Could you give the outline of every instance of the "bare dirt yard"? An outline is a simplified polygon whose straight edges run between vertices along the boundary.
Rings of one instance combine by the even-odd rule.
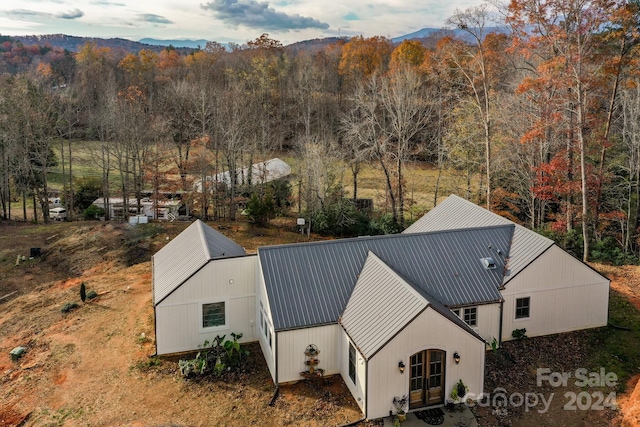
[[[174,224],[133,229],[126,226],[106,223],[74,223],[43,226],[0,225],[0,297],[6,296],[0,303],[0,426],[120,426],[307,425],[312,426],[335,425],[360,419],[362,415],[339,378],[330,378],[324,386],[300,384],[283,388],[273,407],[268,406],[275,389],[258,348],[252,348],[249,367],[231,381],[186,381],[181,378],[175,360],[161,360],[148,357],[154,354],[154,321],[151,300],[151,277],[149,256],[188,225]],[[100,296],[83,304],[79,297],[80,282]],[[244,245],[264,241],[266,231],[259,231],[241,239]],[[17,362],[10,360],[9,351],[18,346],[27,347],[27,353]],[[80,306],[66,314],[61,312],[61,306],[74,301]],[[42,257],[29,259],[30,247],[41,247]],[[238,228],[222,227],[233,236]],[[16,265],[18,255],[25,255],[25,260]]]
[[[329,378],[324,385],[300,383],[283,387],[273,407],[268,405],[275,389],[258,348],[249,344],[250,361],[242,371],[226,376],[224,380],[184,380],[178,371],[176,359],[154,359],[154,322],[151,294],[150,256],[188,225],[183,223],[136,227],[100,222],[82,222],[45,225],[0,223],[0,426],[282,426],[335,426],[360,420],[361,413],[340,378]],[[640,425],[640,394],[632,380],[624,393],[617,396],[621,410],[577,411],[573,415],[562,409],[563,398],[557,398],[559,409],[542,414],[531,411],[513,411],[505,415],[492,414],[490,409],[478,410],[482,425],[511,426],[555,426]],[[580,332],[567,338],[550,337],[546,343],[531,340],[524,349],[509,348],[511,356],[523,363],[508,363],[487,371],[502,373],[492,381],[488,373],[487,386],[511,383],[513,391],[529,391],[531,378],[530,367],[543,362],[555,369],[568,369],[581,363],[591,344]],[[299,241],[303,238],[294,232],[294,228],[253,229],[246,224],[212,224],[250,251],[261,245]],[[638,304],[640,276],[635,266],[604,271],[614,279],[613,288]],[[79,297],[80,283],[99,296],[83,304]],[[28,349],[20,360],[13,362],[8,353],[19,345]],[[61,310],[65,303],[76,303],[79,307],[64,314]],[[30,248],[41,248],[42,255],[29,260]],[[545,346],[558,350],[534,353],[533,349]]]

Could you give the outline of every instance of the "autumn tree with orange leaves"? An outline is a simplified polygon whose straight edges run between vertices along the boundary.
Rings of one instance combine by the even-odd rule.
[[[557,114],[561,118],[566,130],[566,163],[567,177],[570,182],[575,169],[579,174],[581,209],[581,221],[583,241],[583,260],[587,262],[592,234],[593,219],[590,204],[594,196],[589,175],[596,162],[592,158],[593,150],[603,147],[602,134],[598,131],[605,123],[606,115],[600,107],[603,94],[607,100],[607,81],[602,72],[602,51],[604,47],[600,33],[612,19],[612,13],[620,8],[623,2],[614,0],[550,0],[538,2],[514,0],[510,3],[508,21],[517,32],[516,45],[521,54],[535,63],[532,75],[522,83],[531,90],[553,88]],[[568,199],[569,214],[567,219],[568,227],[573,220],[571,213],[572,200]],[[578,164],[574,170],[573,151],[577,151]]]
[[[386,38],[377,36],[369,38],[365,38],[361,36],[357,36],[350,39],[342,48],[342,52],[339,67],[339,72],[354,82],[357,82],[370,77],[376,73],[383,73],[387,71],[392,49],[391,42]]]

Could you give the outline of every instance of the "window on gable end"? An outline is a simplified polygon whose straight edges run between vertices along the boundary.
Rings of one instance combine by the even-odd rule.
[[[202,304],[202,327],[205,328],[217,327],[221,327],[226,325],[226,320],[225,303],[224,301],[218,302]]]
[[[516,303],[515,318],[517,319],[526,318],[530,317],[530,297],[525,297],[521,298],[517,298]]]

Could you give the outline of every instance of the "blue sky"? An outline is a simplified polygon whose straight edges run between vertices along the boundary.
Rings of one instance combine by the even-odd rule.
[[[342,35],[385,36],[390,38],[413,32],[425,27],[442,27],[446,19],[456,10],[480,4],[480,0],[316,0],[94,0],[0,0],[0,34],[9,35],[53,34],[60,33],[78,36],[118,37],[136,40],[146,37],[162,39],[198,39],[213,40],[223,43],[229,42],[244,43],[266,33],[285,44],[308,39]]]

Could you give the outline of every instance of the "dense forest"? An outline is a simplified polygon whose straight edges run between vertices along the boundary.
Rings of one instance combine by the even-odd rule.
[[[181,192],[190,212],[204,218],[235,218],[240,200],[255,220],[265,220],[292,199],[303,214],[336,230],[374,218],[378,232],[401,230],[406,226],[406,167],[409,162],[426,162],[440,174],[453,170],[467,177],[466,197],[516,221],[575,246],[585,260],[604,251],[617,261],[635,258],[640,252],[640,55],[640,8],[637,0],[512,0],[508,6],[483,5],[455,13],[446,24],[466,33],[465,38],[443,36],[394,44],[384,37],[358,38],[313,44],[313,49],[288,49],[265,34],[242,46],[226,48],[214,41],[187,54],[168,47],[159,53],[147,50],[132,53],[86,44],[76,53],[45,46],[26,46],[5,36],[0,41],[0,176],[1,215],[10,219],[9,202],[21,199],[26,218],[27,200],[47,221],[48,170],[62,164],[64,200],[72,212],[89,183],[74,178],[71,151],[76,141],[92,141],[92,159],[102,178],[93,184],[100,197],[141,198],[144,193]],[[287,183],[261,185],[239,171],[287,149],[300,159],[295,196]],[[364,164],[376,164],[382,173],[387,203],[372,214],[357,208],[359,173]],[[353,189],[347,195],[334,165],[346,165]],[[228,170],[232,179],[228,185],[206,178]],[[194,181],[203,181],[203,191],[194,193]],[[434,203],[442,196],[436,181]],[[488,33],[499,22],[504,30]]]

